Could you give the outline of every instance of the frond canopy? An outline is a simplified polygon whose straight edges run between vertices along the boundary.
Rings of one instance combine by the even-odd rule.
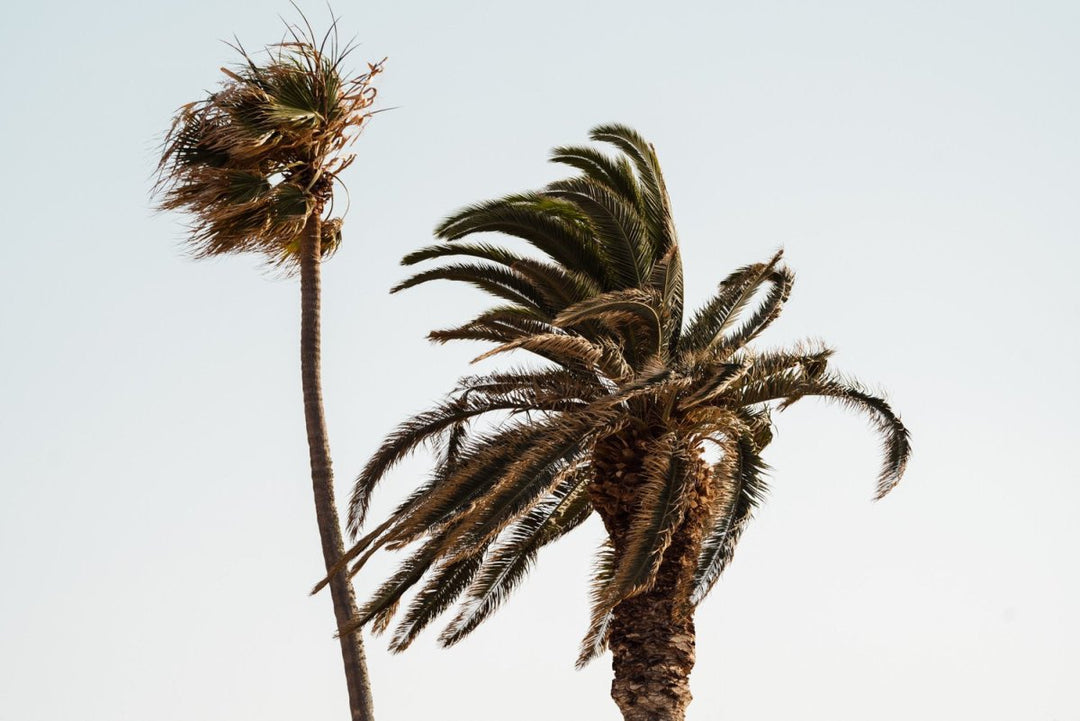
[[[346,151],[369,119],[376,92],[371,83],[383,63],[369,64],[366,73],[345,75],[341,66],[354,48],[339,46],[335,28],[319,39],[308,26],[287,25],[288,40],[267,47],[255,56],[236,45],[241,61],[235,68],[221,68],[225,78],[217,91],[181,107],[165,137],[155,190],[161,210],[185,210],[191,217],[188,243],[196,258],[243,251],[260,253],[273,265],[289,269],[295,265],[300,232],[314,213],[322,214],[332,195],[333,183],[355,157]],[[330,219],[323,229],[323,256],[331,254],[340,242],[340,218]]]
[[[815,342],[780,350],[758,349],[751,343],[780,315],[795,280],[780,254],[736,270],[720,283],[717,293],[684,324],[682,261],[664,181],[654,149],[636,132],[622,125],[596,127],[591,138],[615,148],[614,156],[590,147],[557,147],[552,159],[580,172],[540,190],[469,206],[446,219],[436,230],[443,243],[408,254],[403,264],[434,263],[397,285],[395,291],[437,280],[466,282],[497,298],[500,304],[459,327],[431,332],[433,341],[476,340],[496,343],[477,359],[520,350],[541,357],[541,365],[462,378],[442,403],[402,423],[383,443],[357,479],[349,509],[350,531],[361,531],[373,490],[396,464],[425,444],[436,450],[433,475],[376,528],[361,537],[342,563],[356,573],[377,550],[413,546],[416,550],[370,600],[355,623],[386,627],[404,595],[419,587],[393,635],[392,648],[401,651],[440,614],[459,602],[454,618],[439,639],[455,644],[495,610],[530,568],[539,551],[599,512],[611,538],[601,551],[593,584],[593,618],[579,661],[585,663],[604,649],[613,610],[625,599],[651,590],[675,533],[687,523],[699,523],[696,572],[685,580],[686,603],[693,606],[705,597],[731,559],[739,536],[766,493],[764,450],[773,438],[772,414],[806,397],[821,397],[865,414],[884,439],[885,454],[876,494],[880,498],[898,482],[910,453],[909,433],[887,403],[828,367],[833,351]],[[527,243],[526,253],[466,237],[493,230]],[[720,460],[709,467],[700,452],[707,444],[720,449]],[[604,509],[622,503],[621,521]]]

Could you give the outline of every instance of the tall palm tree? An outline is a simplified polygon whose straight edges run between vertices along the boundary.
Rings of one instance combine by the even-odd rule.
[[[910,450],[907,431],[885,401],[828,368],[831,350],[814,342],[772,351],[750,344],[778,316],[794,279],[778,255],[739,269],[722,281],[716,294],[684,324],[682,266],[667,193],[654,148],[630,128],[611,124],[593,129],[591,139],[615,146],[615,157],[591,147],[559,147],[552,159],[582,171],[545,188],[467,207],[444,221],[436,232],[445,242],[406,255],[406,266],[434,259],[440,263],[403,281],[395,291],[439,279],[469,282],[503,302],[460,326],[430,333],[432,341],[479,340],[498,344],[479,359],[514,350],[528,350],[546,363],[462,378],[443,402],[401,424],[379,447],[358,478],[350,506],[350,528],[355,535],[364,520],[372,490],[394,465],[426,441],[439,448],[433,475],[387,519],[358,541],[339,565],[354,573],[380,548],[395,549],[416,543],[415,550],[362,608],[353,625],[386,628],[407,591],[421,583],[394,631],[390,648],[401,651],[439,614],[464,598],[439,640],[451,646],[488,617],[522,578],[541,549],[598,514],[607,532],[592,582],[592,615],[577,663],[585,664],[610,646],[613,657],[612,695],[628,721],[682,720],[689,698],[688,679],[695,657],[694,611],[730,561],[738,538],[765,493],[763,450],[772,439],[772,412],[814,395],[867,414],[884,438],[885,457],[876,496],[883,497],[901,478]],[[523,253],[463,237],[493,231],[521,239],[533,249]]]
[[[364,74],[344,76],[342,65],[352,48],[338,44],[335,25],[319,39],[304,20],[304,27],[289,25],[286,41],[266,47],[265,56],[257,59],[236,45],[243,62],[234,70],[222,69],[226,76],[219,90],[181,108],[166,136],[156,189],[162,209],[187,211],[193,218],[188,244],[196,258],[243,252],[261,253],[271,266],[288,274],[299,273],[301,292],[301,370],[306,427],[317,521],[326,569],[332,568],[344,551],[340,522],[334,498],[333,479],[322,399],[320,369],[320,267],[341,242],[341,218],[324,218],[332,207],[334,183],[355,157],[346,151],[370,117],[375,91],[370,82],[381,69],[381,63],[369,66]],[[345,631],[339,633],[353,721],[372,721],[372,704],[363,645],[359,632]],[[329,582],[339,632],[358,612],[350,580],[340,573]]]

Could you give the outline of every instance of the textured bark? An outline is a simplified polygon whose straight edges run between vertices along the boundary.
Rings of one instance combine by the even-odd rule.
[[[663,558],[654,586],[648,591],[623,601],[615,609],[609,640],[614,676],[611,693],[626,721],[683,721],[690,700],[689,677],[695,661],[695,631],[689,594],[702,542],[708,527],[713,491],[710,487],[708,468],[697,449],[690,451],[689,472],[696,477],[694,497]],[[629,430],[598,444],[595,456],[596,481],[590,487],[592,501],[604,523],[617,554],[622,549],[638,495],[644,451],[653,432]]]
[[[320,212],[318,208],[311,216],[303,233],[301,251],[301,362],[304,405],[316,514],[325,565],[328,571],[340,558],[344,550],[333,486],[333,478],[321,391],[320,346],[320,296],[321,228]],[[359,630],[339,635],[348,691],[352,721],[374,721],[372,702],[362,638]],[[338,573],[329,584],[337,626],[340,630],[358,614],[353,587],[344,574]]]

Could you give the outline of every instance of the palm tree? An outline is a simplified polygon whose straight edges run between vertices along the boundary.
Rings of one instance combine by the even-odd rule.
[[[432,476],[376,528],[362,537],[338,565],[356,573],[379,548],[396,549],[416,543],[415,550],[362,608],[353,625],[386,628],[407,591],[423,581],[396,627],[390,648],[401,651],[439,614],[464,599],[440,639],[445,646],[458,642],[494,611],[527,572],[539,550],[598,514],[607,532],[593,578],[591,622],[577,662],[582,666],[609,647],[614,657],[612,695],[627,720],[681,720],[690,699],[688,679],[695,657],[694,611],[730,561],[738,538],[765,493],[763,450],[772,438],[772,413],[808,396],[822,397],[867,414],[884,438],[885,457],[876,492],[880,499],[899,481],[910,451],[907,431],[886,402],[829,369],[830,349],[811,342],[780,350],[760,350],[750,344],[777,317],[792,288],[793,276],[780,257],[740,268],[721,282],[717,293],[684,324],[682,262],[663,179],[653,147],[628,127],[609,125],[593,129],[591,139],[615,146],[616,157],[589,147],[557,147],[552,158],[582,172],[536,192],[519,194],[465,208],[442,223],[436,232],[445,242],[406,255],[403,264],[442,261],[397,285],[395,291],[439,279],[469,282],[503,302],[460,326],[430,333],[432,341],[479,340],[498,344],[478,359],[518,349],[540,356],[546,364],[464,377],[442,403],[404,422],[382,443],[359,476],[350,504],[350,527],[354,537],[364,520],[372,490],[396,463],[425,442],[436,444],[438,457]],[[494,244],[461,240],[482,232],[499,232],[525,241],[533,250],[522,254]]]
[[[188,243],[196,258],[251,251],[262,255],[272,267],[287,274],[299,272],[301,292],[301,369],[305,417],[317,520],[326,569],[331,569],[343,554],[343,540],[336,506],[321,389],[320,366],[320,266],[337,248],[341,239],[341,218],[323,218],[332,206],[334,182],[355,157],[346,152],[372,113],[375,90],[370,84],[382,64],[369,65],[366,74],[343,76],[342,63],[353,48],[337,43],[336,22],[320,40],[304,20],[304,27],[289,25],[286,41],[266,47],[266,56],[260,63],[237,44],[243,63],[234,70],[222,69],[226,77],[218,91],[180,109],[165,140],[156,190],[162,210],[186,210],[193,218]],[[331,579],[331,594],[338,627],[353,721],[372,721],[371,695],[362,640],[359,632],[340,632],[358,612],[350,580],[340,573]]]

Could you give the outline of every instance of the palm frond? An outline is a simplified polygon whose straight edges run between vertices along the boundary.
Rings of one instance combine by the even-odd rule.
[[[652,250],[646,226],[635,208],[627,203],[605,186],[584,177],[578,177],[552,182],[545,192],[550,197],[572,203],[586,214],[591,230],[603,259],[608,281],[605,289],[641,288],[651,268]]]
[[[586,491],[587,479],[590,469],[586,467],[565,478],[547,502],[538,504],[529,513],[510,528],[484,561],[483,565],[469,589],[463,607],[438,639],[445,646],[453,645],[462,639],[498,608],[530,569],[540,549],[581,525],[593,511]]]
[[[615,573],[618,557],[609,539],[605,540],[597,552],[590,583],[591,610],[588,630],[580,645],[580,651],[576,663],[576,668],[581,669],[607,649],[614,607],[610,602],[610,586]]]
[[[559,200],[540,193],[529,193],[511,196],[466,207],[443,221],[436,229],[436,235],[443,240],[455,241],[471,234],[483,232],[498,232],[524,240],[569,270],[580,273],[598,283],[603,283],[607,273],[604,262],[588,229],[588,219],[574,203]]]
[[[677,244],[670,203],[660,166],[654,148],[639,134],[629,127],[618,124],[605,124],[593,128],[589,135],[592,140],[608,143],[616,147],[628,156],[636,166],[645,206],[645,216],[649,222],[654,258],[660,258],[673,245]]]
[[[663,344],[669,357],[675,355],[681,337],[684,306],[684,286],[682,261],[677,245],[672,245],[661,259],[654,265],[649,281],[649,286],[653,292],[657,293],[660,299],[659,307],[663,310]]]
[[[392,467],[407,457],[421,445],[462,422],[482,414],[502,410],[514,410],[530,408],[527,398],[507,394],[499,397],[488,397],[466,394],[448,400],[427,411],[418,414],[399,425],[383,442],[369,460],[357,478],[348,508],[348,525],[350,533],[355,537],[364,521],[372,491]]]
[[[726,444],[725,457],[714,471],[714,482],[721,486],[711,531],[703,543],[690,594],[690,603],[695,606],[705,598],[733,557],[735,547],[745,527],[768,491],[764,476],[768,467],[761,459],[751,437],[743,433]]]
[[[794,276],[789,269],[784,267],[774,268],[763,280],[771,285],[770,290],[757,309],[748,319],[729,335],[722,338],[721,343],[727,348],[734,349],[739,348],[748,343],[756,337],[770,325],[779,315],[785,302],[789,297],[794,280]]]
[[[396,628],[389,648],[394,652],[401,652],[411,644],[423,629],[458,599],[469,587],[472,581],[479,571],[483,562],[486,546],[479,546],[469,554],[456,561],[441,563],[410,605],[404,617]]]
[[[644,212],[644,200],[632,166],[625,157],[614,159],[602,152],[588,146],[561,146],[552,150],[550,160],[579,169],[594,181],[601,183],[617,194],[626,202]]]
[[[614,414],[590,413],[577,413],[543,423],[533,424],[533,443],[515,461],[506,468],[498,482],[464,514],[458,519],[454,531],[448,535],[445,546],[448,551],[456,555],[477,544],[490,541],[511,523],[530,510],[538,500],[555,489],[565,477],[577,474],[576,462],[594,437],[608,429],[606,421]]]
[[[767,279],[782,255],[782,251],[776,254],[768,263],[761,263],[745,266],[732,273],[721,283],[717,294],[696,313],[682,336],[682,346],[688,353],[706,350],[724,330],[730,327],[751,301],[755,293]]]
[[[639,325],[644,334],[644,346],[634,349],[642,355],[649,356],[660,353],[663,348],[664,331],[659,299],[650,293],[635,289],[630,289],[600,294],[583,300],[559,312],[552,321],[555,325],[566,328],[593,321],[599,322],[616,329],[620,323],[629,322]]]
[[[473,360],[474,363],[487,359],[495,355],[519,349],[526,350],[552,360],[567,368],[590,372],[602,358],[602,351],[597,345],[582,337],[557,333],[544,333],[519,338],[505,343],[484,353]]]
[[[393,293],[435,280],[450,280],[468,283],[494,296],[536,311],[546,317],[550,317],[554,311],[540,291],[528,280],[518,272],[492,264],[470,263],[458,263],[438,267],[418,273],[397,284],[390,290]]]
[[[642,470],[643,481],[638,493],[637,507],[631,520],[611,584],[609,601],[613,607],[626,598],[647,590],[652,586],[666,550],[676,529],[682,521],[694,479],[687,471],[688,463],[679,438],[674,434],[668,433],[647,450]]]

